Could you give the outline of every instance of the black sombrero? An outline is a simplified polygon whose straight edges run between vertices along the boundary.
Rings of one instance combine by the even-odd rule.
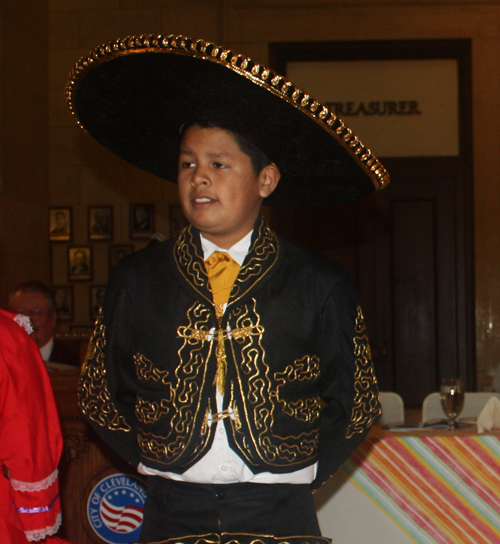
[[[389,176],[384,167],[341,120],[327,108],[283,77],[243,56],[213,44],[180,36],[145,35],[117,40],[97,48],[81,59],[72,70],[66,90],[68,103],[79,124],[95,139],[115,154],[140,168],[167,180],[176,182],[179,133],[181,125],[198,121],[211,121],[245,136],[265,153],[281,170],[282,177],[277,189],[265,203],[282,205],[315,206],[356,199],[388,184]]]

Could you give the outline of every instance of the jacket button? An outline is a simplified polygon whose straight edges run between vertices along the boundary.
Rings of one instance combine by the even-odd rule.
[[[216,494],[216,498],[219,499],[223,499],[225,495],[225,492],[223,491],[218,491]]]

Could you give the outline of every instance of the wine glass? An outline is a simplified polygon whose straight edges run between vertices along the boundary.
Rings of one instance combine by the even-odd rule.
[[[441,380],[440,391],[440,399],[443,410],[447,417],[450,430],[455,430],[458,428],[458,424],[456,420],[463,408],[464,402],[464,388],[462,380],[457,378],[453,378],[451,379],[445,379]]]

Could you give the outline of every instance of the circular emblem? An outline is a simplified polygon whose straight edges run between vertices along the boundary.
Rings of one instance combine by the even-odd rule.
[[[110,544],[127,544],[138,540],[142,526],[143,510],[146,497],[146,487],[140,480],[132,476],[124,474],[113,474],[101,480],[92,490],[87,501],[87,511],[88,519],[92,528],[99,537]]]

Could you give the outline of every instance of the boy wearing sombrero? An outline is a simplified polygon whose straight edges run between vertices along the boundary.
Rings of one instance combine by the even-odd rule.
[[[67,100],[79,123],[98,141],[133,164],[166,179],[178,181],[181,204],[190,225],[177,237],[123,259],[113,270],[82,373],[79,402],[83,412],[102,438],[149,479],[141,542],[282,542],[322,542],[310,491],[319,487],[358,446],[381,411],[361,309],[350,278],[336,262],[283,240],[270,229],[260,214],[261,202],[289,205],[318,205],[356,198],[388,183],[386,170],[345,125],[322,105],[283,78],[243,57],[208,43],[181,37],[144,36],[117,41],[97,49],[78,63],[70,77]]]

